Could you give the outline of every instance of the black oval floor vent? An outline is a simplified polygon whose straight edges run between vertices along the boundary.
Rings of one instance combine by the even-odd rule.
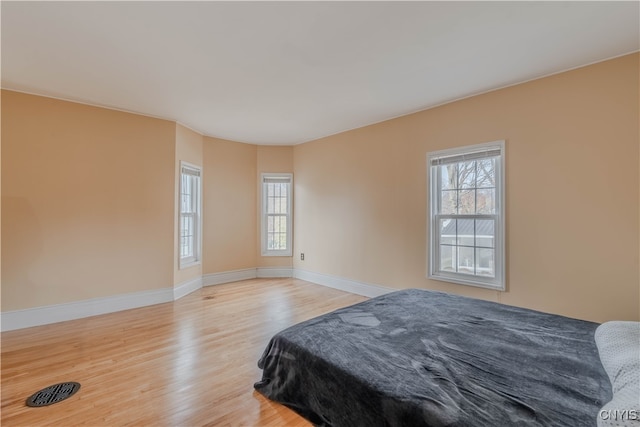
[[[26,406],[35,407],[47,406],[64,400],[70,397],[80,389],[80,384],[76,382],[64,382],[47,387],[35,393],[26,400]]]

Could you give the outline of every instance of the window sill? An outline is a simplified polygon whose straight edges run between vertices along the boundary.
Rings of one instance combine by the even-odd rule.
[[[491,283],[482,282],[471,279],[467,279],[462,277],[457,277],[437,275],[429,274],[427,278],[434,280],[447,282],[461,285],[477,287],[498,291],[503,292],[506,290],[504,283],[495,284]]]
[[[197,266],[201,265],[201,261],[197,260],[198,261],[183,262],[185,263],[181,262],[179,264],[179,270],[183,270],[191,268]]]
[[[262,252],[261,255],[263,257],[292,257],[292,253],[288,252]]]

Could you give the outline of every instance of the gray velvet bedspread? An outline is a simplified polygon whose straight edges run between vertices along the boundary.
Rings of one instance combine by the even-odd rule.
[[[263,378],[254,386],[260,393],[293,409],[316,425],[327,426],[595,426],[598,411],[611,397],[610,383],[601,365],[594,340],[594,332],[598,324],[444,293],[411,289],[391,293],[300,323],[277,334],[272,338],[257,365],[263,369]]]

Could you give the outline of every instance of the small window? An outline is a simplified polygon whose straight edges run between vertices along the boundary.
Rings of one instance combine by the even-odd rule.
[[[200,225],[200,179],[201,173],[200,168],[181,162],[180,196],[179,243],[180,269],[196,263],[200,262],[200,240],[201,242]]]
[[[276,174],[266,173],[261,175],[262,181],[262,226],[261,235],[263,256],[292,256],[292,219],[291,215],[292,199],[292,174]]]
[[[500,290],[505,290],[504,230],[504,141],[495,142],[428,153],[430,214],[429,225],[429,277],[433,279]]]

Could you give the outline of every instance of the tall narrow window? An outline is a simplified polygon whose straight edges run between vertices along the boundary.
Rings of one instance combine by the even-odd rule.
[[[183,162],[181,164],[180,187],[180,207],[179,230],[180,231],[179,242],[180,269],[199,262],[200,258],[200,182],[201,172],[199,168]]]
[[[430,226],[429,277],[434,279],[501,290],[505,290],[504,230],[504,140],[495,142],[428,153],[429,176]]]
[[[276,174],[266,173],[261,175],[262,185],[262,228],[261,232],[262,238],[262,256],[292,256],[292,219],[291,215],[292,199],[292,174]]]

